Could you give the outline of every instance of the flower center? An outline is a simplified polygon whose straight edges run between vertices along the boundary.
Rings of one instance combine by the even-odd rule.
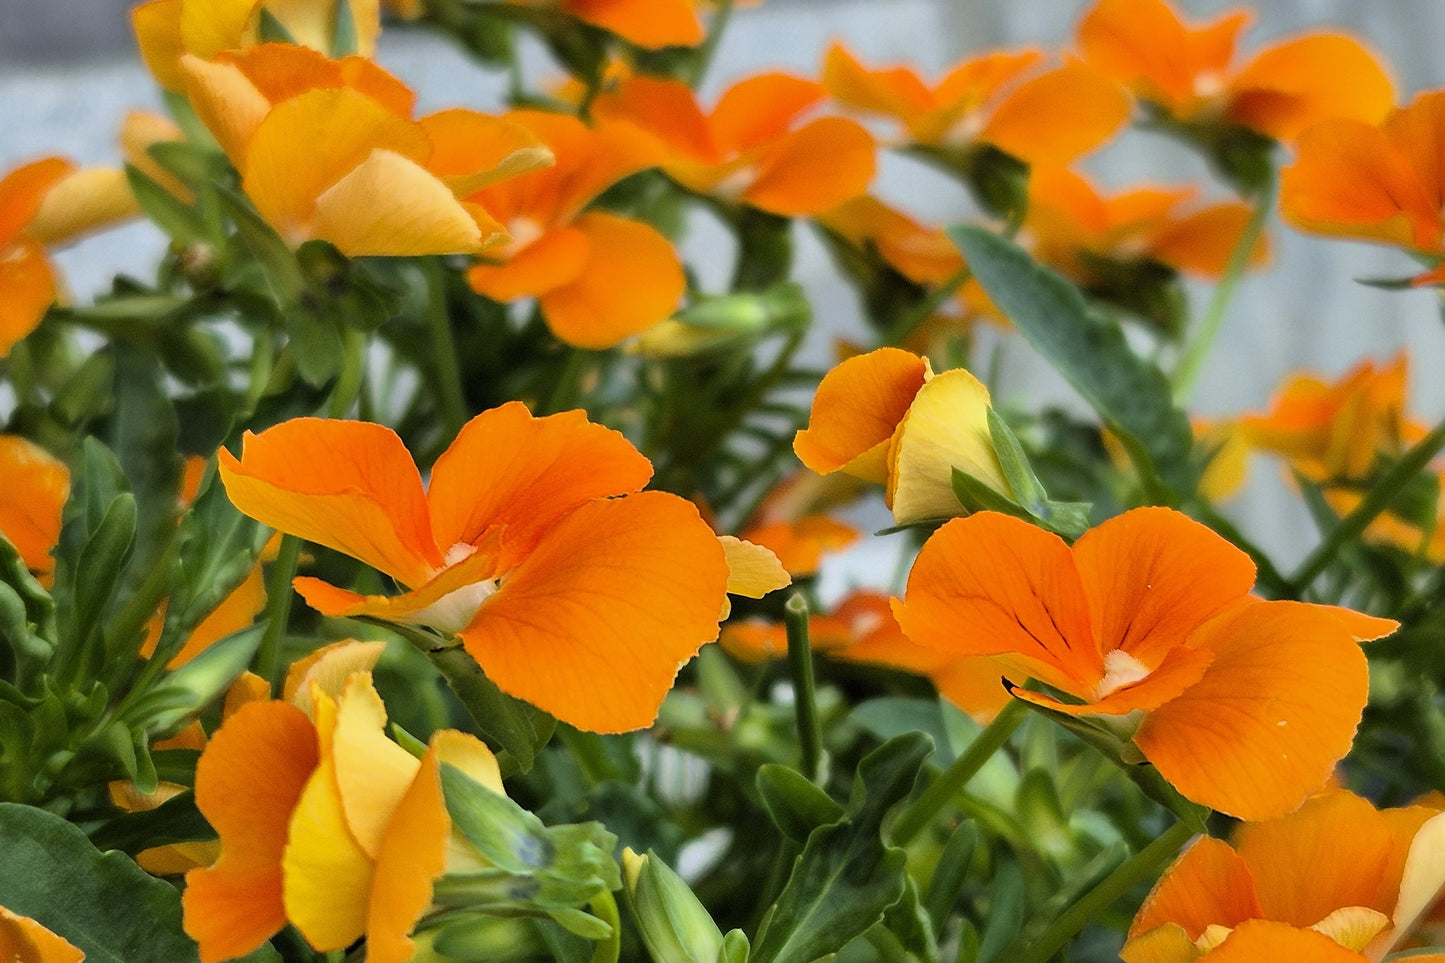
[[[467,626],[485,601],[498,590],[498,580],[492,579],[469,584],[447,594],[424,608],[417,611],[410,617],[411,621],[431,626],[445,633],[454,635]]]
[[[1121,649],[1116,649],[1106,654],[1104,658],[1105,674],[1096,687],[1096,699],[1101,699],[1118,689],[1146,678],[1152,670],[1130,654]]]

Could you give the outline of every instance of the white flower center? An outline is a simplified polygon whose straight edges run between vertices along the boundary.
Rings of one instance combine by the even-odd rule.
[[[1105,674],[1096,687],[1096,699],[1101,699],[1118,689],[1146,678],[1152,670],[1130,654],[1121,649],[1116,649],[1106,654],[1104,660]]]

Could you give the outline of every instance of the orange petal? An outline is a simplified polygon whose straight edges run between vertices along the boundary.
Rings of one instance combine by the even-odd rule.
[[[1251,211],[1243,204],[1230,203],[1209,206],[1168,224],[1153,234],[1148,244],[1148,256],[1181,271],[1215,279],[1222,275],[1250,220]],[[1262,236],[1254,244],[1247,262],[1252,267],[1260,267],[1268,258],[1269,250],[1267,239]]]
[[[208,62],[188,54],[180,58],[178,69],[183,80],[187,96],[197,115],[214,136],[234,165],[243,166],[249,140],[270,109],[271,103],[246,74],[234,64],[226,61]]]
[[[369,673],[354,673],[348,679],[338,705],[337,721],[332,744],[336,783],[347,826],[356,842],[371,859],[376,859],[393,813],[417,773],[418,759],[384,735],[387,718],[386,709],[374,687]]]
[[[70,480],[68,468],[40,447],[17,435],[0,435],[0,476],[6,480],[0,492],[0,533],[16,547],[23,562],[32,572],[47,573],[53,571],[55,563],[50,554],[58,542],[61,525],[61,513],[69,494]]]
[[[1030,164],[1065,164],[1101,145],[1127,122],[1131,109],[1130,98],[1120,87],[1095,70],[1081,63],[1073,63],[1033,78],[1018,87],[996,108],[980,133],[979,138]]]
[[[571,281],[542,294],[539,300],[548,326],[558,338],[579,348],[606,349],[668,318],[677,309],[687,285],[682,265],[670,241],[650,225],[595,211],[579,215],[573,227],[587,239],[587,259],[581,272]]]
[[[179,67],[179,59],[186,52],[180,29],[181,13],[185,0],[150,0],[135,7],[132,12],[132,23],[141,56],[156,81],[168,91],[179,92],[185,87],[185,78]]]
[[[436,742],[449,733],[437,733],[433,738],[433,746],[422,759],[418,771],[395,808],[377,854],[367,916],[367,960],[371,963],[403,963],[414,958],[415,948],[409,934],[432,901],[433,883],[445,870],[451,824],[442,791]]]
[[[1174,923],[1184,928],[1191,940],[1198,939],[1211,924],[1233,928],[1245,920],[1264,916],[1250,867],[1245,860],[1223,841],[1201,836],[1173,862],[1150,891],[1129,929],[1130,939],[1166,923]]]
[[[1440,155],[1440,143],[1445,131],[1445,91],[1428,91],[1416,95],[1408,107],[1390,112],[1381,126],[1385,135],[1412,169],[1431,209],[1438,212],[1445,201],[1445,162]]]
[[[392,621],[430,625],[451,634],[463,628],[494,587],[491,582],[497,572],[497,546],[493,545],[443,569],[437,576],[416,589],[397,596],[365,596],[336,587],[315,578],[296,578],[292,584],[308,605],[325,615],[337,617],[367,616]]]
[[[436,543],[447,547],[474,543],[492,526],[504,527],[506,549],[525,555],[562,518],[589,500],[638,491],[651,476],[651,464],[618,432],[589,422],[580,410],[535,419],[520,402],[511,402],[473,417],[434,466],[428,495]]]
[[[782,72],[767,72],[743,79],[723,93],[709,117],[709,123],[715,143],[726,153],[744,153],[784,136],[797,117],[823,99],[825,89],[816,82]]]
[[[432,147],[426,166],[431,173],[442,179],[457,197],[467,196],[497,181],[548,165],[552,162],[552,154],[529,129],[520,124],[474,111],[458,108],[436,112],[418,120]]]
[[[291,815],[319,760],[315,730],[302,712],[285,702],[256,702],[242,707],[219,728],[197,765],[195,803],[220,836],[223,851],[214,866],[189,872],[183,899],[185,931],[199,943],[203,963],[216,963],[252,952],[287,923],[282,894],[282,861]]]
[[[625,79],[614,91],[601,93],[594,102],[593,113],[598,119],[630,122],[655,139],[673,157],[708,163],[717,163],[723,160],[722,152],[714,140],[709,120],[702,112],[691,89],[679,81],[638,76]]]
[[[1354,119],[1373,124],[1381,122],[1394,104],[1394,86],[1376,57],[1354,38],[1341,34],[1315,34],[1280,43],[1261,52],[1229,82],[1232,94],[1226,116],[1230,121],[1258,130],[1280,140],[1290,141],[1313,123],[1336,118]]]
[[[750,528],[744,532],[744,538],[769,549],[792,577],[806,575],[818,571],[823,553],[841,550],[856,541],[860,535],[856,529],[824,515],[808,515],[794,522],[781,521]]]
[[[1203,678],[1182,695],[1149,714],[1135,735],[1136,744],[1162,775],[1189,799],[1244,819],[1270,819],[1293,809],[1324,784],[1352,742],[1367,695],[1367,666],[1358,646],[1334,615],[1303,603],[1257,602],[1240,606],[1204,624],[1189,640],[1193,647],[1212,649],[1216,658]]]
[[[719,541],[723,547],[729,572],[726,589],[728,594],[758,599],[771,592],[786,587],[792,580],[775,555],[766,547],[731,536],[719,536]]]
[[[33,919],[15,914],[0,906],[0,958],[15,963],[79,963],[86,957],[83,952]]]
[[[295,245],[314,236],[312,225],[318,197],[378,150],[393,152],[420,164],[425,161],[430,145],[420,127],[397,116],[376,100],[346,88],[309,90],[274,107],[256,128],[246,147],[243,186],[261,214],[289,242]]]
[[[592,252],[588,235],[576,227],[568,226],[547,231],[500,264],[479,263],[469,270],[467,276],[473,290],[495,301],[508,302],[526,297],[536,297],[577,280],[587,268]]]
[[[1213,660],[1212,652],[1182,646],[1168,652],[1157,666],[1150,669],[1121,649],[1107,652],[1104,660],[1105,674],[1094,687],[1093,700],[1079,705],[1065,704],[1045,694],[1018,688],[1013,691],[1013,697],[1075,716],[1102,714],[1109,715],[1126,715],[1137,710],[1148,712],[1176,698],[1202,678]]]
[[[245,75],[270,104],[277,104],[317,88],[349,88],[378,102],[402,119],[410,119],[416,95],[402,82],[369,59],[357,55],[334,60],[313,49],[282,43],[269,43],[226,52],[218,57],[217,61],[235,66]]]
[[[1235,847],[1252,870],[1264,917],[1302,927],[1310,926],[1340,907],[1359,906],[1372,908],[1388,914],[1393,908],[1398,892],[1381,893],[1379,882],[1389,862],[1395,838],[1389,826],[1370,803],[1345,790],[1330,790],[1308,800],[1296,811],[1276,819],[1241,824],[1235,835]]]
[[[1260,963],[1264,961],[1308,961],[1312,963],[1366,963],[1365,957],[1340,945],[1328,937],[1309,929],[1298,929],[1285,923],[1266,920],[1250,920],[1242,922],[1218,947],[1206,955],[1207,963]]]
[[[245,434],[241,460],[223,449],[218,453],[220,474],[230,499],[241,511],[277,529],[346,553],[409,585],[423,585],[444,561],[430,535],[430,521],[420,476],[401,440],[388,427],[360,422],[303,418],[280,423],[259,435]]]
[[[1085,591],[1067,545],[1062,540],[1020,520],[989,511],[947,522],[928,539],[913,565],[903,603],[894,602],[894,612],[906,636],[917,642],[955,656],[1015,653],[1037,661],[1047,672],[1043,680],[1086,698],[1104,674],[1103,656],[1093,637]]]
[[[695,46],[703,41],[705,34],[693,4],[687,0],[565,0],[563,6],[572,16],[607,30],[640,47],[655,49],[667,46]]]
[[[826,53],[822,73],[822,83],[832,97],[844,104],[864,110],[886,114],[908,123],[934,106],[933,94],[915,70],[906,65],[877,69],[868,69],[841,43],[834,42]]]
[[[192,630],[191,634],[167,664],[167,668],[172,669],[184,664],[221,639],[252,624],[255,618],[265,608],[267,596],[260,563],[251,569],[241,584]]]
[[[925,380],[926,362],[915,354],[895,348],[883,348],[845,360],[823,376],[814,399],[808,427],[795,435],[794,451],[803,464],[822,475],[842,470],[868,481],[884,482],[887,477],[887,450],[890,439]]]
[[[1255,565],[1247,555],[1207,527],[1167,508],[1140,508],[1114,518],[1084,534],[1073,547],[1074,558],[1088,598],[1096,637],[1106,652],[1118,647],[1152,669],[1168,652],[1184,644],[1194,629],[1248,593],[1255,582]]]
[[[729,577],[722,549],[691,503],[663,492],[645,492],[623,498],[589,501],[556,523],[521,564],[505,578],[462,635],[467,649],[501,690],[527,701],[580,728],[602,732],[628,731],[651,723],[680,666],[717,634],[717,618]]]
[[[479,225],[471,212],[455,199],[450,189],[421,165],[391,150],[377,149],[316,198],[311,236],[332,242],[347,257],[477,253],[506,238],[505,228],[497,221]]]
[[[32,332],[40,323],[49,307],[57,298],[56,282],[52,267],[42,247],[28,238],[23,238],[0,251],[0,322],[0,358],[6,357],[14,346]]]
[[[787,216],[803,216],[818,213],[865,192],[875,172],[875,151],[872,136],[853,120],[825,116],[768,144],[757,162],[757,175],[739,197],[744,203],[770,212]]]
[[[0,180],[0,249],[9,244],[34,219],[47,193],[56,185],[76,171],[75,165],[62,157],[48,157],[21,166],[11,171]]]

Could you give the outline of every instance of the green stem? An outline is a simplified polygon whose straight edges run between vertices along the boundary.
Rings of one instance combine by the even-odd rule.
[[[794,593],[785,604],[784,611],[789,663],[794,689],[794,700],[801,753],[801,770],[810,780],[818,781],[821,775],[822,745],[821,730],[816,703],[815,683],[809,635],[809,606],[801,593]]]
[[[1304,561],[1290,580],[1298,595],[1322,572],[1330,565],[1341,548],[1362,533],[1374,519],[1386,510],[1397,494],[1419,474],[1445,445],[1445,421],[1441,421],[1434,429],[1411,448],[1378,481],[1355,508],[1342,518],[1326,537]]]
[[[253,413],[270,381],[275,364],[275,348],[276,336],[274,328],[268,325],[253,341],[249,383],[246,399],[246,411]]]
[[[1189,395],[1220,332],[1229,305],[1252,253],[1274,206],[1278,181],[1277,175],[1272,172],[1260,191],[1251,217],[1230,255],[1225,271],[1215,289],[1204,315],[1181,353],[1180,361],[1172,376],[1175,399],[1183,402]]]
[[[366,334],[348,328],[343,333],[343,345],[344,355],[342,371],[333,389],[329,407],[329,416],[333,418],[346,417],[359,395],[364,381],[367,339]]]
[[[12,346],[8,358],[7,372],[18,400],[21,405],[38,405],[39,399],[35,378],[34,366],[29,345],[22,340]]]
[[[431,340],[433,369],[439,401],[448,437],[454,437],[466,423],[468,415],[461,378],[458,357],[447,305],[445,272],[440,258],[429,258],[424,261],[428,287],[427,321]]]
[[[1002,747],[1028,714],[1026,703],[1012,699],[978,735],[965,751],[911,804],[899,816],[892,827],[891,838],[895,845],[904,846],[930,823],[939,811],[953,800],[990,758]]]
[[[276,558],[271,564],[266,583],[267,597],[266,627],[255,659],[256,673],[274,684],[279,663],[280,644],[288,626],[293,595],[292,582],[298,566],[302,541],[299,537],[287,534],[282,537]]]
[[[544,408],[538,414],[552,414],[577,407],[581,381],[593,356],[593,352],[580,348],[569,348],[567,359],[562,370],[557,377],[554,387]]]
[[[617,963],[620,955],[621,941],[620,915],[614,898],[609,891],[603,890],[591,899],[590,906],[593,915],[611,927],[610,935],[596,943],[590,963]]]
[[[1173,825],[1163,834],[1121,865],[1060,915],[1043,933],[1020,954],[1003,953],[1000,957],[1018,963],[1046,963],[1087,924],[1098,919],[1103,912],[1141,881],[1156,873],[1195,833],[1182,822]]]
[[[902,344],[914,331],[917,327],[929,318],[972,277],[971,271],[966,265],[954,273],[898,319],[890,329],[885,344],[894,346]]]
[[[694,89],[699,87],[707,71],[714,59],[716,51],[728,24],[733,10],[733,0],[722,0],[718,4],[708,33],[702,44],[697,48],[694,68],[687,78],[688,85]]]

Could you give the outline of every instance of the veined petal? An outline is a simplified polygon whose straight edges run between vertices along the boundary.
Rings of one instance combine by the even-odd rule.
[[[1187,798],[1246,820],[1269,819],[1290,811],[1325,784],[1335,764],[1349,749],[1367,697],[1367,666],[1358,646],[1332,614],[1301,603],[1275,601],[1238,605],[1200,627],[1188,641],[1191,646],[1213,650],[1216,658],[1202,679],[1183,694],[1148,715],[1135,735],[1135,743],[1166,779]]]
[[[511,573],[462,634],[467,649],[501,690],[527,701],[580,728],[602,732],[628,731],[651,723],[680,666],[717,633],[717,618],[729,578],[723,550],[692,504],[667,493],[645,492],[620,498],[589,501],[558,521],[542,538],[532,553]]]
[[[385,643],[380,641],[341,640],[316,650],[306,657],[292,664],[284,681],[281,698],[295,705],[308,715],[312,715],[312,687],[313,683],[333,699],[338,698],[344,690],[347,679],[354,673],[371,673],[385,649]]]
[[[671,242],[650,225],[594,210],[578,216],[573,227],[587,239],[587,257],[581,272],[570,281],[540,295],[541,306],[549,328],[560,339],[574,346],[601,350],[613,346],[669,317],[677,308],[687,287],[683,267]]]
[[[332,242],[345,256],[414,256],[432,254],[478,253],[505,236],[505,227],[494,220],[485,231],[445,184],[416,162],[390,150],[377,149],[317,197],[311,236]]]
[[[589,422],[580,410],[535,419],[521,402],[511,402],[473,417],[436,462],[427,494],[436,544],[450,547],[458,543],[475,544],[491,526],[503,527],[506,552],[524,555],[564,516],[590,500],[637,491],[645,485],[652,472],[651,464],[618,432]]]
[[[862,126],[845,118],[825,116],[767,144],[757,162],[757,175],[738,197],[742,202],[776,214],[798,216],[815,214],[864,193],[875,172],[875,149],[872,137]]]
[[[1374,938],[1389,926],[1389,918],[1378,911],[1359,906],[1348,906],[1334,910],[1322,919],[1311,925],[1310,929],[1327,936],[1335,942],[1351,950],[1364,951]]]
[[[890,439],[925,381],[926,363],[921,357],[897,348],[883,348],[845,360],[823,376],[814,399],[808,427],[795,435],[794,452],[805,466],[823,475],[842,470],[869,481],[884,482],[888,477],[887,452]]]
[[[1246,554],[1208,528],[1178,512],[1161,508],[1140,508],[1107,521],[1082,535],[1072,550],[1088,598],[1095,634],[1106,652],[1119,648],[1152,669],[1172,650],[1184,644],[1194,629],[1249,593],[1255,581],[1255,565]]]
[[[978,139],[991,144],[1030,164],[1066,164],[1103,144],[1128,121],[1132,105],[1130,98],[1121,87],[1085,64],[1073,63],[1028,80],[1010,93],[996,108],[979,134]]]
[[[34,572],[47,573],[54,569],[54,560],[49,556],[59,539],[62,509],[69,495],[70,479],[68,468],[40,447],[20,436],[0,434],[0,476],[6,480],[0,492],[0,533],[14,545],[25,565]]]
[[[420,476],[401,440],[388,427],[360,422],[303,418],[280,423],[259,435],[245,434],[241,460],[222,449],[218,454],[220,475],[232,502],[245,513],[270,526],[346,553],[411,586],[425,583],[444,560],[430,534],[431,526]]]
[[[894,601],[894,613],[905,634],[915,641],[955,656],[1018,654],[1037,661],[1045,672],[1041,679],[1082,697],[1088,697],[1105,673],[1103,655],[1093,637],[1087,599],[1068,547],[1060,538],[1017,519],[997,513],[983,512],[948,522],[928,539],[913,565],[903,602]]]
[[[1165,871],[1146,898],[1129,929],[1130,940],[1163,924],[1174,923],[1183,928],[1191,940],[1198,939],[1210,925],[1220,925],[1231,928],[1248,919],[1264,916],[1249,864],[1225,842],[1207,836],[1197,838]]]
[[[1394,104],[1394,86],[1377,58],[1355,39],[1342,34],[1324,33],[1298,37],[1263,50],[1232,79],[1227,119],[1288,142],[1311,124],[1335,118],[1350,118],[1373,124],[1381,122]]]
[[[197,765],[195,803],[221,837],[222,854],[214,866],[189,872],[183,900],[185,932],[199,943],[202,961],[211,963],[242,956],[254,950],[285,925],[287,918],[282,895],[282,861],[291,815],[319,760],[316,733],[303,712],[284,702],[248,703],[227,720],[213,737]]]
[[[563,6],[572,16],[607,30],[638,46],[653,49],[669,46],[695,46],[704,40],[704,31],[693,4],[686,0],[564,0]]]
[[[334,755],[324,755],[296,804],[282,860],[283,894],[286,917],[315,949],[325,952],[343,949],[365,934],[374,862],[348,829],[342,796],[337,781],[337,762]]]
[[[0,958],[15,963],[81,963],[85,956],[82,951],[35,920],[15,914],[0,906]]]
[[[376,859],[394,811],[416,775],[419,764],[416,758],[384,735],[387,720],[386,709],[374,687],[369,673],[354,673],[348,679],[338,705],[337,723],[332,742],[337,787],[347,826],[356,841],[371,859]]]
[[[27,337],[40,323],[49,307],[57,298],[56,280],[51,264],[42,246],[28,238],[22,238],[0,251],[0,323],[0,358],[6,357],[15,344]]]
[[[988,389],[964,368],[938,373],[920,388],[894,432],[888,448],[889,469],[885,497],[897,524],[960,515],[963,511],[952,489],[952,477],[955,467],[1004,495],[1012,493],[998,460],[988,426],[987,415],[989,400]]]

